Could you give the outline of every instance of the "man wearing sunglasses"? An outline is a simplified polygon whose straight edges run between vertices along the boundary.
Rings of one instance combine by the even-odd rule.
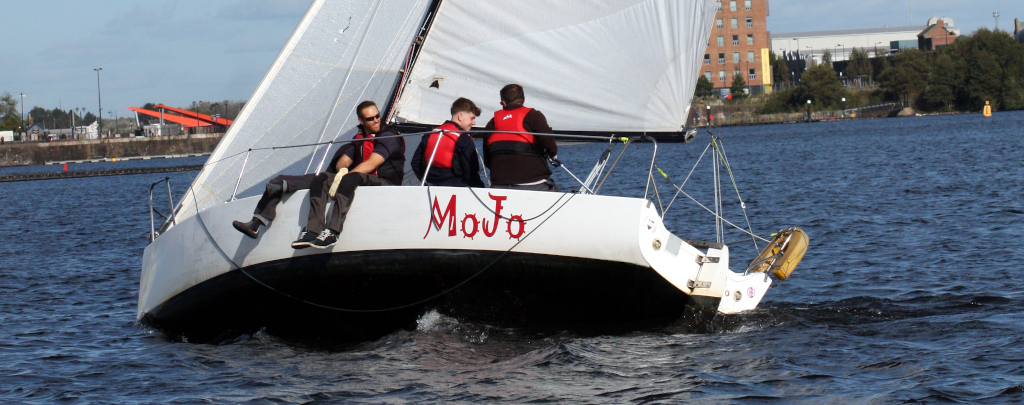
[[[426,171],[428,184],[435,186],[468,187],[485,187],[479,175],[480,168],[476,146],[470,135],[460,132],[471,130],[476,123],[475,119],[482,111],[468,98],[458,98],[451,107],[452,118],[422,137],[421,141],[412,158],[411,165],[417,177],[422,180]],[[429,171],[425,170],[429,163]]]
[[[375,186],[400,185],[404,176],[405,153],[405,141],[396,132],[383,123],[378,108],[373,101],[364,101],[357,106],[358,132],[351,143],[344,146],[344,153],[337,153],[330,166],[338,169],[338,173],[334,175],[323,173],[314,181],[310,189],[310,207],[307,225],[296,241],[291,244],[293,248],[300,249],[312,246],[319,249],[326,249],[335,245],[352,202],[356,188],[360,186]],[[327,203],[330,198],[334,198],[335,204],[330,211],[326,223],[324,219]]]

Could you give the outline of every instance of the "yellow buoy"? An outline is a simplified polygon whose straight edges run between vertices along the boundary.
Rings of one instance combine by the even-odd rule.
[[[992,108],[988,100],[985,105],[983,111],[983,116],[986,117],[991,117],[992,115]]]
[[[789,278],[804,255],[809,245],[809,239],[806,233],[799,227],[794,227],[779,232],[776,236],[760,253],[754,261],[749,271],[762,273],[770,271],[780,281]]]

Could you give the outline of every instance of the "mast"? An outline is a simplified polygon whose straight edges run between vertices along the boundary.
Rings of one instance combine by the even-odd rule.
[[[386,106],[384,114],[387,118],[384,122],[389,124],[393,124],[395,119],[396,106],[407,81],[408,76],[415,63],[424,42],[429,32],[439,7],[443,0],[433,0],[420,32],[410,45],[410,47],[405,64],[401,71],[402,74],[396,82],[394,87],[394,91]]]

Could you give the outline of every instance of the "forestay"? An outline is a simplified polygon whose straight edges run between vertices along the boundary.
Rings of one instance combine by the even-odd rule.
[[[398,104],[398,117],[421,124],[439,124],[451,116],[448,109],[455,97],[468,97],[482,107],[485,119],[500,107],[498,92],[506,83],[519,83],[525,88],[528,106],[542,111],[553,128],[560,130],[593,131],[678,132],[684,127],[717,6],[715,0],[506,0],[490,1],[468,0],[443,0]]]
[[[179,221],[209,207],[230,200],[249,149],[309,144],[353,137],[356,125],[355,106],[363,100],[375,100],[383,111],[395,88],[410,45],[424,22],[431,0],[315,0],[235,122],[212,154],[183,201],[178,216]],[[314,171],[325,152],[324,147],[311,147],[254,151],[250,152],[237,188],[240,195],[256,193],[264,183],[277,174],[300,174]]]

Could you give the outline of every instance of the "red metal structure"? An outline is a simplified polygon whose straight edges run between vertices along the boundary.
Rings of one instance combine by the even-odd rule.
[[[131,111],[158,118],[162,118],[166,121],[182,125],[187,129],[195,127],[230,126],[233,122],[233,120],[226,119],[198,113],[194,111],[189,111],[160,104],[153,107],[157,109],[163,109],[164,112],[149,110],[133,107],[127,108]]]

